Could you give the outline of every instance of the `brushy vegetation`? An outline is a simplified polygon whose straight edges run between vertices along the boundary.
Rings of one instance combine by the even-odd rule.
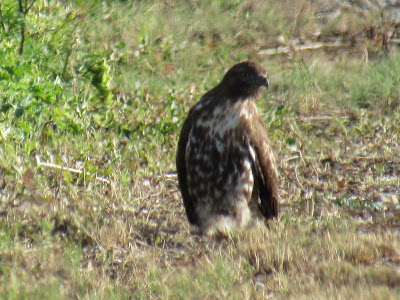
[[[5,299],[47,299],[216,298],[253,299],[266,297],[312,299],[330,298],[397,299],[400,293],[400,178],[400,63],[400,53],[381,41],[394,23],[385,10],[361,11],[354,6],[345,6],[334,19],[320,17],[332,7],[329,1],[249,1],[234,0],[212,1],[29,1],[2,0],[0,5],[0,295]],[[259,107],[269,131],[279,163],[282,210],[280,218],[265,226],[233,233],[227,237],[207,238],[191,234],[183,209],[178,189],[174,163],[177,139],[186,114],[203,93],[215,85],[230,66],[244,59],[256,59],[269,70],[271,88],[260,97]],[[325,50],[293,52],[288,55],[260,56],[257,50],[274,47],[291,39],[327,41],[339,35],[349,46]]]

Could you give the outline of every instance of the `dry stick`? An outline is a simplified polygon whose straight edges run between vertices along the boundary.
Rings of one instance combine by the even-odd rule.
[[[301,183],[299,179],[298,172],[297,170],[298,166],[296,166],[295,169],[295,177],[298,184],[301,188],[303,191],[304,189],[304,187]]]
[[[294,46],[282,46],[277,48],[273,48],[261,50],[258,53],[261,55],[272,55],[290,53],[288,52],[297,51],[310,50],[315,49],[333,47],[341,47],[348,46],[348,45],[343,43],[339,43],[335,42],[337,43],[315,43],[306,45]]]
[[[304,116],[290,117],[289,120],[310,121],[321,121],[330,120],[334,118],[348,118],[348,115],[344,114],[338,114],[336,115],[330,115],[312,116]]]
[[[307,50],[311,50],[323,48],[342,47],[347,47],[351,45],[350,43],[342,43],[338,42],[330,43],[322,43],[319,42],[311,44],[296,46],[292,45],[288,46],[282,46],[275,48],[264,49],[257,52],[261,55],[271,55],[284,54],[292,52]],[[398,38],[392,38],[387,42],[389,43],[396,44],[400,44],[400,39]]]
[[[42,162],[39,157],[40,156],[36,156],[36,159],[38,166],[41,166],[54,169],[61,170],[63,171],[64,170],[68,171],[72,173],[81,174],[83,173],[83,171],[78,169],[66,167],[58,165],[51,163]],[[95,179],[104,183],[110,184],[111,182],[111,181],[105,178],[101,177],[97,177],[97,174],[95,178]],[[90,175],[92,174],[88,173],[86,174]]]
[[[300,158],[299,155],[294,155],[296,156],[292,156],[288,158],[282,159],[281,162],[286,163],[284,162],[288,162],[292,160],[299,159]]]

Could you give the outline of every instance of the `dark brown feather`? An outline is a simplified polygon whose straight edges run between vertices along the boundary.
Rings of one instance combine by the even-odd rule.
[[[194,210],[193,203],[190,198],[187,181],[186,164],[185,151],[186,153],[186,146],[188,141],[188,137],[190,130],[192,119],[190,113],[188,117],[185,121],[182,128],[178,144],[178,150],[176,158],[176,163],[179,183],[184,205],[188,220],[191,224],[196,225],[197,223],[197,217]]]
[[[278,176],[274,159],[265,127],[261,120],[258,120],[254,126],[251,137],[251,143],[254,147],[256,156],[253,162],[254,164],[254,174],[256,178],[256,184],[260,201],[260,209],[265,218],[267,219],[278,216],[279,204],[278,181]]]

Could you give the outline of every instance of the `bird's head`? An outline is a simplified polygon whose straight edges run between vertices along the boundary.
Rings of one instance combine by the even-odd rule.
[[[224,92],[235,98],[244,98],[253,97],[257,96],[260,87],[265,86],[268,90],[269,83],[267,77],[267,73],[265,69],[260,65],[254,62],[249,61],[245,61],[235,65],[230,69],[228,70],[220,84],[223,88]]]

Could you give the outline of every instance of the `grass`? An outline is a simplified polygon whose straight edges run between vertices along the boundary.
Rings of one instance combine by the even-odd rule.
[[[387,50],[379,39],[393,24],[389,17],[376,18],[377,10],[363,13],[351,6],[341,11],[338,18],[325,18],[326,2],[287,1],[133,1],[36,1],[24,19],[26,29],[23,55],[19,55],[22,21],[17,1],[6,0],[1,3],[0,112],[0,295],[5,299],[61,299],[226,298],[241,299],[290,298],[311,299],[334,298],[397,299],[400,292],[400,244],[399,170],[400,74],[398,49]],[[260,223],[255,229],[236,232],[226,237],[209,238],[191,234],[182,205],[175,172],[175,152],[180,129],[191,106],[220,80],[230,66],[248,58],[257,60],[269,70],[271,88],[260,97],[259,108],[269,132],[279,164],[281,201],[281,216],[267,227]],[[290,55],[257,56],[258,49],[274,48],[280,34],[285,39],[315,40],[316,32],[320,32],[319,41],[324,42],[339,36],[346,42],[363,35],[353,46],[331,50],[301,51]],[[43,162],[64,167],[60,169],[38,163]],[[71,173],[66,167],[81,170]]]

